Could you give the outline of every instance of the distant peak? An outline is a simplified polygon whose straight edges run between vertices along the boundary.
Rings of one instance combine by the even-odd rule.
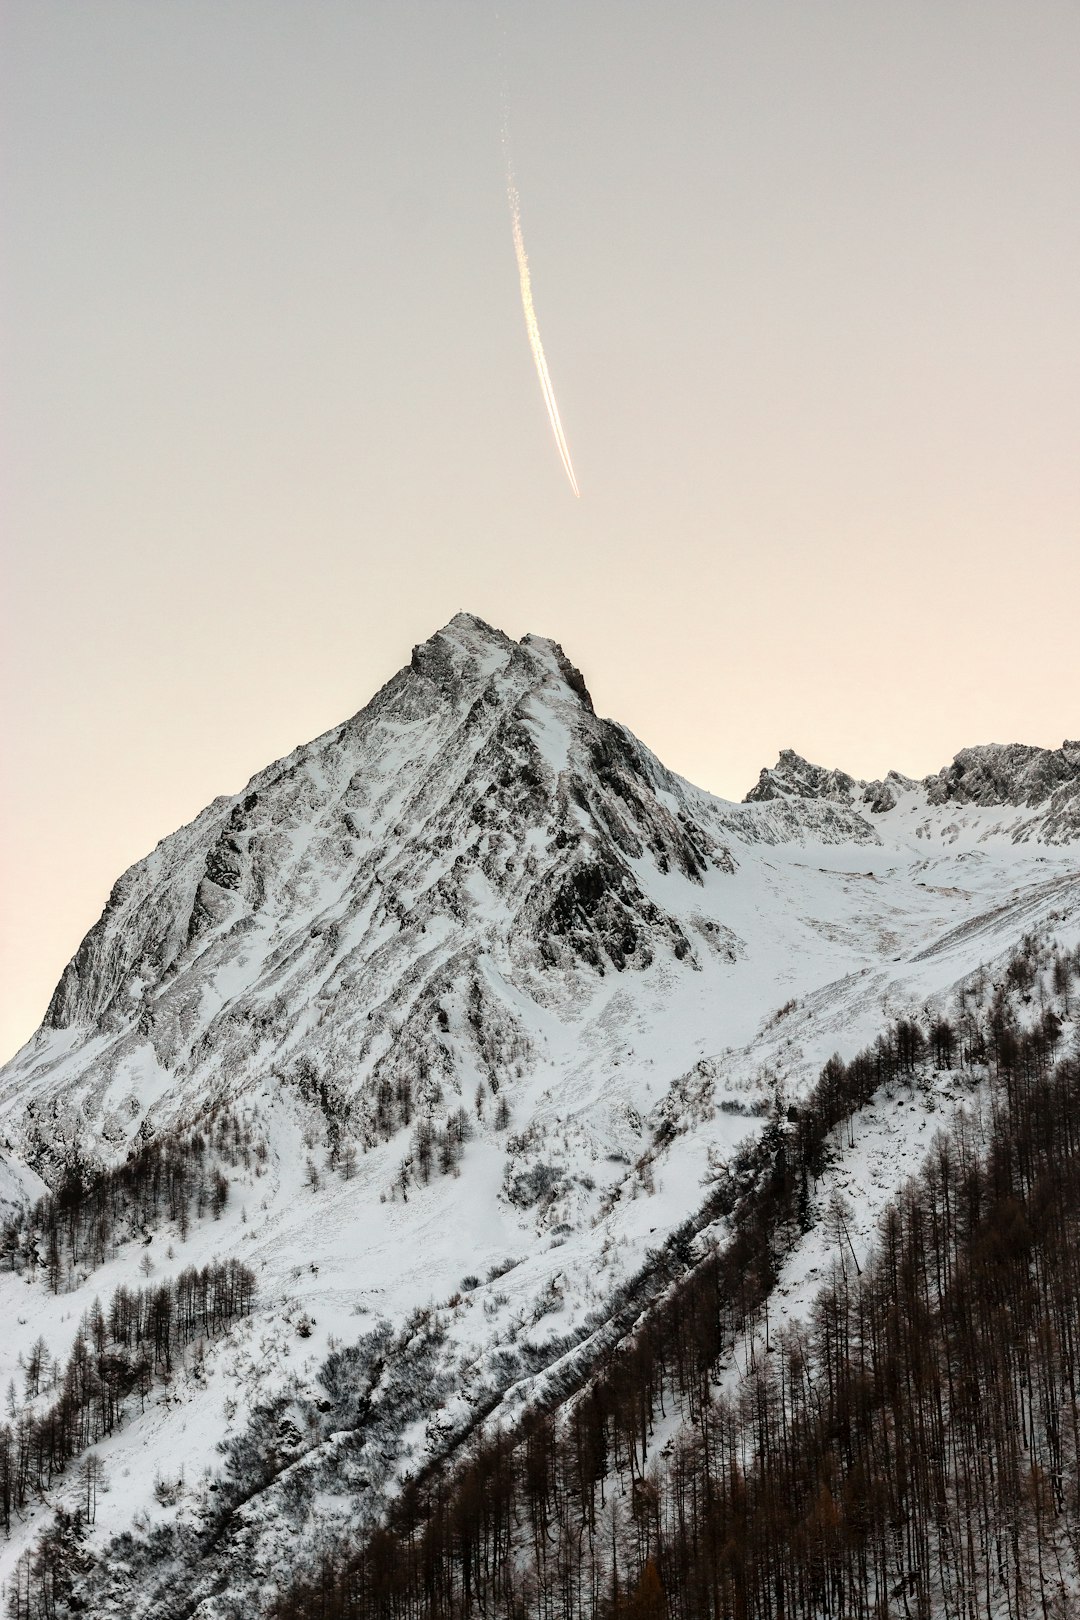
[[[827,769],[811,763],[791,749],[782,749],[776,767],[761,770],[758,782],[746,796],[746,803],[764,802],[777,798],[830,799],[849,805],[854,801],[859,784],[848,774],[836,769]]]
[[[949,765],[918,782],[891,770],[883,780],[864,782],[842,771],[813,765],[791,749],[783,749],[775,766],[762,770],[757,785],[747,794],[745,803],[804,800],[826,800],[846,806],[865,805],[875,815],[894,809],[904,796],[918,791],[930,807],[948,803],[985,807],[1013,807],[1044,811],[1043,836],[1057,842],[1075,837],[1080,826],[1080,743],[1066,740],[1058,750],[1023,744],[985,744],[961,749]]]
[[[952,762],[925,782],[930,803],[939,804],[948,801],[985,805],[1039,806],[1062,792],[1075,802],[1080,784],[1080,744],[1066,740],[1058,750],[1023,744],[985,744],[961,749]]]

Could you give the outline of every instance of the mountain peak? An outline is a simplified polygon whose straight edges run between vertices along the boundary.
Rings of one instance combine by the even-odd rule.
[[[1062,789],[1076,789],[1080,784],[1080,743],[1065,741],[1059,749],[1052,750],[1026,744],[985,744],[962,749],[950,764],[926,782],[932,804],[951,799],[963,803],[1038,806]]]
[[[454,962],[495,959],[502,973],[586,972],[644,966],[663,948],[677,961],[694,958],[691,936],[648,890],[675,871],[697,884],[709,864],[727,870],[730,858],[707,827],[696,822],[677,783],[623,728],[596,716],[584,679],[556,642],[529,634],[519,641],[464,611],[413,650],[411,661],[351,720],[257,774],[241,793],[218,800],[119,880],[101,917],[63,973],[47,1014],[48,1027],[101,1026],[125,1040],[146,1042],[163,1068],[198,1067],[200,1052],[224,1040],[242,1068],[250,1056],[234,1027],[234,1001],[245,1010],[271,999],[282,1014],[281,1048],[295,1040],[312,997],[336,1004],[335,1038],[359,1070],[368,1051],[368,996],[384,959],[407,975],[418,940],[427,935],[427,961],[436,979]],[[230,984],[221,1013],[202,985]],[[410,1056],[432,1068],[423,1035]],[[388,968],[384,980],[389,1001],[400,988]]]
[[[411,662],[412,670],[435,677],[471,678],[488,676],[504,664],[514,645],[512,639],[474,614],[461,611],[425,641],[414,647]]]
[[[791,749],[782,749],[775,767],[762,769],[757,785],[747,794],[744,803],[760,803],[779,798],[827,799],[851,805],[856,796],[856,791],[861,785],[846,773],[837,769],[827,769],[811,763]]]
[[[426,641],[413,648],[410,669],[441,684],[479,681],[484,682],[524,660],[542,679],[548,675],[567,688],[590,714],[594,713],[591,696],[580,670],[568,659],[559,642],[528,632],[518,642],[471,612],[461,611]]]
[[[511,645],[511,640],[503,631],[493,626],[476,614],[462,610],[455,614],[442,629],[436,632],[436,636],[451,640],[457,640],[472,646],[482,645],[505,647]]]
[[[1037,818],[1013,824],[1012,836],[1025,839],[1035,832],[1052,843],[1073,840],[1080,829],[1080,743],[1066,740],[1058,750],[1023,744],[985,744],[961,749],[948,765],[918,782],[891,770],[883,780],[862,781],[842,771],[814,765],[791,749],[782,749],[775,767],[763,769],[744,802],[750,804],[820,800],[847,806],[864,805],[877,815],[893,809],[907,793],[918,792],[927,807],[939,807],[948,804],[985,809],[1031,810],[1037,812]]]

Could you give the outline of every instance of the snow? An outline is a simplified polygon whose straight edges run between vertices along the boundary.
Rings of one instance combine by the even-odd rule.
[[[52,1175],[71,1145],[117,1160],[140,1133],[196,1123],[214,1098],[227,1100],[266,1145],[265,1165],[232,1168],[224,1215],[123,1247],[114,1259],[59,1296],[16,1275],[0,1275],[0,1390],[39,1334],[62,1357],[93,1298],[145,1282],[139,1263],[150,1252],[157,1283],[190,1264],[236,1255],[257,1272],[256,1312],[185,1365],[99,1449],[112,1483],[97,1505],[96,1544],[127,1526],[199,1511],[220,1461],[219,1442],[241,1430],[254,1404],[278,1392],[311,1391],[326,1353],[385,1322],[399,1334],[420,1308],[435,1310],[447,1333],[437,1361],[449,1392],[400,1434],[383,1475],[371,1468],[370,1503],[320,1494],[324,1517],[376,1511],[396,1478],[500,1389],[496,1417],[521,1408],[546,1374],[499,1358],[548,1343],[553,1364],[575,1337],[599,1331],[613,1295],[702,1204],[710,1178],[758,1129],[775,1095],[799,1096],[834,1051],[849,1058],[895,1016],[942,1004],[968,974],[1003,962],[1028,930],[1080,939],[1078,846],[1032,804],[932,802],[928,786],[890,777],[892,808],[871,811],[863,785],[797,762],[800,794],[785,763],[767,775],[772,798],[726,804],[672,775],[623,729],[595,718],[548,641],[515,642],[461,614],[358,715],[219,800],[121,879],[91,948],[67,971],[52,1019],[0,1075],[0,1206],[37,1196],[43,1182],[16,1154]],[[856,1210],[856,1248],[868,1241],[881,1205],[961,1099],[944,1079],[930,1095],[876,1102],[836,1174]],[[397,1186],[412,1127],[381,1140],[371,1124],[378,1089],[405,1076],[418,1113],[466,1109],[474,1126],[457,1173]],[[329,1119],[295,1081],[304,1059],[351,1109],[346,1126],[360,1149],[352,1178],[328,1168]],[[804,1314],[830,1261],[812,1232],[784,1273],[779,1313]],[[619,873],[621,910],[609,917],[572,883],[582,868]],[[273,1491],[247,1518],[268,1566],[279,1556]],[[46,1504],[0,1548],[0,1581],[41,1525]],[[162,1469],[185,1482],[176,1505],[154,1499]],[[550,1194],[523,1205],[509,1195],[539,1172]],[[227,856],[236,886],[216,882],[217,851]],[[497,1128],[495,1083],[511,1114],[508,1129]],[[72,1480],[58,1483],[51,1505],[73,1495]]]

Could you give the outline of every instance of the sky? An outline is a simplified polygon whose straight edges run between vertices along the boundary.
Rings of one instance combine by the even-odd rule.
[[[1018,740],[1053,746],[1080,733],[1080,189],[1080,9],[1073,0],[586,0],[6,0],[0,19],[0,495],[4,707],[0,1059],[33,1032],[59,975],[121,872],[215,796],[354,711],[458,609],[559,640],[585,673],[599,711],[624,721],[675,770],[727,797],[741,798],[783,746],[861,776],[935,771],[965,744]],[[573,498],[550,431],[522,319],[501,139],[504,97],[540,329],[582,495]]]

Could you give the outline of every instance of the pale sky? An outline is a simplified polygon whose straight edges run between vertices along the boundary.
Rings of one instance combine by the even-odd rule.
[[[360,707],[421,641],[463,607],[504,628],[553,635],[584,670],[599,710],[624,721],[677,771],[738,799],[783,746],[862,776],[935,770],[967,743],[1080,736],[1080,9],[1073,0],[573,0],[6,0],[0,25],[0,124],[5,742],[0,1058],[33,1032],[61,972],[121,871],[217,795]],[[547,423],[522,320],[499,138],[504,79],[537,315],[583,498],[571,495]]]

